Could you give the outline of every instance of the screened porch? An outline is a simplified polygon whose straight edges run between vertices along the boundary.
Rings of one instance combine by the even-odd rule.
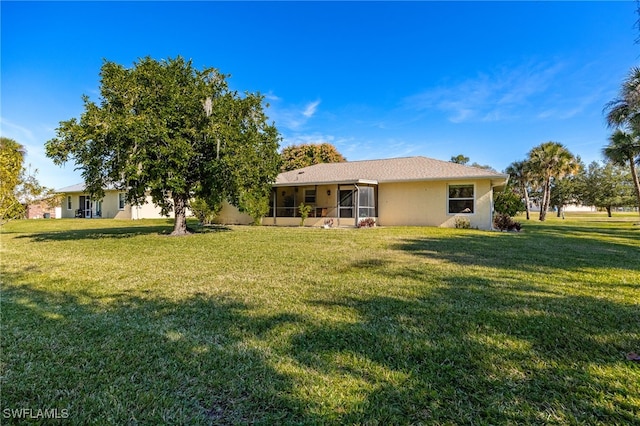
[[[363,218],[377,218],[377,184],[325,184],[323,185],[289,186],[275,186],[271,196],[269,212],[263,220],[263,224],[291,226],[299,226],[301,217],[300,205],[310,206],[308,217],[305,222],[305,226],[356,226]]]

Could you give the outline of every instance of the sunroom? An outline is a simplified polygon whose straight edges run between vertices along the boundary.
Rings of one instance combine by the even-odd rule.
[[[351,181],[328,183],[307,183],[299,185],[276,184],[273,188],[268,215],[261,221],[265,225],[294,226],[300,225],[302,216],[301,205],[309,206],[309,213],[304,222],[304,226],[352,227],[356,226],[364,219],[372,218],[377,221],[377,199],[378,185],[376,181],[366,180]]]

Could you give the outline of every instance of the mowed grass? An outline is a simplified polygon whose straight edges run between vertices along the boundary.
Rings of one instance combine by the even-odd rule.
[[[640,227],[636,216],[607,218],[600,214],[526,222],[522,233],[426,228],[332,229],[253,227],[217,227],[186,237],[169,237],[170,221],[59,220],[11,222],[2,228],[1,359],[0,416],[3,424],[15,421],[2,415],[9,409],[65,409],[72,424],[561,424],[640,424],[640,364],[626,360],[626,352],[640,352]]]

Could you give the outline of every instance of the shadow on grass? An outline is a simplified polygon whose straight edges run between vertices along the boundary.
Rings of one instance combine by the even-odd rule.
[[[325,298],[306,302],[308,309],[330,310],[332,318],[322,321],[285,311],[264,312],[227,294],[214,297],[199,293],[182,300],[166,300],[145,292],[124,291],[101,296],[89,293],[54,291],[70,284],[65,278],[49,284],[50,292],[33,288],[26,273],[5,276],[2,296],[3,408],[37,407],[66,408],[73,423],[84,424],[103,418],[114,424],[414,424],[585,423],[632,424],[637,421],[640,407],[633,404],[640,372],[623,361],[623,352],[639,342],[637,307],[586,297],[565,297],[537,291],[535,284],[512,291],[498,291],[495,281],[456,275],[445,278],[441,287],[426,289],[409,300],[390,296]],[[355,313],[355,321],[337,320],[344,311]],[[275,367],[283,362],[304,373]]]
[[[534,272],[546,269],[578,270],[585,268],[616,268],[640,271],[640,229],[580,227],[544,225],[521,233],[463,233],[451,238],[418,238],[406,239],[393,247],[422,257],[443,260],[464,265],[475,265]]]
[[[361,322],[310,326],[292,339],[290,354],[309,368],[330,376],[349,376],[360,382],[362,401],[338,419],[343,424],[379,422],[383,424],[501,424],[580,423],[637,424],[640,412],[636,391],[640,373],[635,366],[624,361],[624,353],[640,343],[637,306],[619,304],[589,297],[554,297],[528,289],[518,293],[498,292],[489,281],[454,276],[446,280],[446,285],[417,300],[403,300],[391,297],[353,298],[313,301],[319,307],[356,310]]]
[[[2,408],[55,408],[68,410],[69,418],[74,424],[86,424],[102,419],[112,424],[269,424],[317,422],[291,395],[292,381],[273,369],[262,351],[249,342],[256,330],[296,320],[295,316],[255,319],[246,314],[250,307],[227,296],[209,297],[197,295],[183,301],[172,301],[139,294],[111,294],[102,298],[89,294],[42,291],[22,284],[3,288],[2,301],[2,345],[3,351]],[[24,277],[19,274],[5,277],[6,282],[21,282]]]
[[[19,239],[29,239],[36,242],[51,241],[57,241],[107,239],[122,239],[131,238],[144,235],[164,235],[169,236],[173,229],[173,223],[165,225],[122,226],[118,227],[81,229],[32,233],[15,237]],[[190,224],[189,229],[192,234],[201,234],[232,231],[229,227],[220,225],[212,226],[200,226]],[[189,235],[183,236],[188,237]]]

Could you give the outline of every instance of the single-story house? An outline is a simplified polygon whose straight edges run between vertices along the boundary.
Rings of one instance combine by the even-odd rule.
[[[463,217],[469,220],[471,227],[491,230],[493,213],[493,192],[505,189],[509,175],[485,169],[419,156],[414,157],[318,164],[280,174],[273,186],[269,213],[262,221],[263,225],[296,226],[300,224],[299,204],[304,203],[312,208],[304,224],[308,226],[357,226],[362,219],[371,218],[380,226],[421,226],[454,227],[456,218]],[[218,219],[219,223],[250,223],[249,217],[243,216],[232,206],[225,205]]]
[[[126,202],[125,193],[113,188],[104,188],[105,196],[100,200],[92,200],[90,196],[86,191],[84,184],[78,184],[67,187],[55,191],[64,195],[61,208],[61,218],[100,218],[137,219],[162,218],[161,209],[155,206],[151,200],[151,196],[147,196],[147,202],[140,206],[132,206]],[[170,217],[174,217],[171,212]]]

